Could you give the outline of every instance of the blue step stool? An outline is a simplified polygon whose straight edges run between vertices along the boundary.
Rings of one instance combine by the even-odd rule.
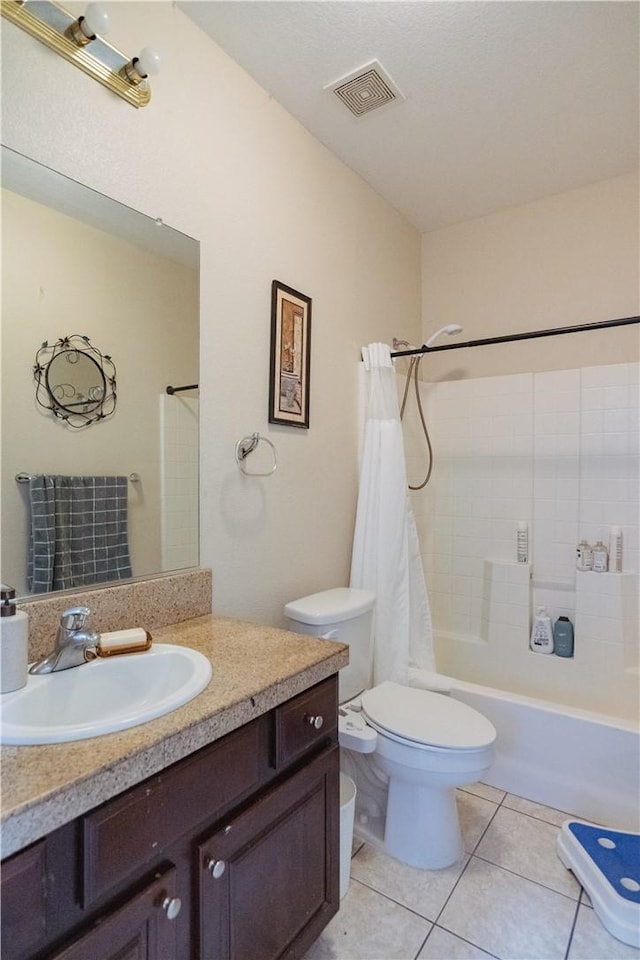
[[[631,946],[640,947],[640,834],[605,828],[575,820],[570,820],[563,823],[557,842],[557,853],[564,866],[572,871],[591,898],[595,912],[605,927],[614,937]]]

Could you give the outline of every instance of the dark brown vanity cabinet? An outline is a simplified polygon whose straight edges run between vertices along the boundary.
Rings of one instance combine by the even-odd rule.
[[[177,947],[177,930],[174,913],[181,903],[177,897],[175,869],[171,868],[159,874],[157,878],[138,891],[132,892],[123,905],[100,917],[92,928],[72,940],[70,944],[48,954],[51,960],[92,960],[97,957],[103,960],[172,960],[180,956]]]
[[[1,934],[0,947],[3,953],[8,949],[13,956],[29,956],[34,948],[45,938],[47,930],[47,903],[46,842],[41,840],[3,863],[0,875],[0,901]]]
[[[333,830],[335,755],[334,751],[323,754],[281,785],[266,793],[249,808],[212,833],[198,847],[199,885],[199,956],[203,958],[232,958],[238,960],[275,960],[283,955],[296,956],[298,952],[294,947],[312,921],[311,937],[305,936],[305,946],[310,945],[336,910],[331,894],[336,853],[326,845],[326,838]]]
[[[274,960],[295,960],[304,954],[339,906],[339,767],[337,737],[337,681],[335,675],[115,798],[4,861],[1,879],[3,960]]]

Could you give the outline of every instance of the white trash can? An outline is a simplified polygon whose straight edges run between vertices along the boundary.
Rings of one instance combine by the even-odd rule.
[[[350,867],[353,837],[356,791],[355,781],[341,771],[340,776],[340,900],[346,895],[348,889],[350,874]]]

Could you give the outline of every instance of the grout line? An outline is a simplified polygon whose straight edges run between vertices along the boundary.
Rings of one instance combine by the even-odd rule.
[[[411,913],[422,921],[433,925],[435,921],[417,912],[414,908],[410,907],[396,899],[390,895],[382,892],[365,881],[357,878],[352,877],[351,882],[356,882],[382,897],[392,903]]]
[[[511,812],[546,824],[560,830],[562,826],[535,814],[528,812],[509,806],[506,802],[508,795],[532,803],[538,803],[525,797],[521,797],[516,794],[506,792],[501,802],[493,801],[486,802],[497,803],[498,808],[503,808]],[[560,814],[570,820],[585,820],[578,816],[556,808],[552,808],[544,804],[537,804],[539,805]],[[480,799],[486,800],[486,798],[481,797],[477,794],[470,794],[470,791],[465,791],[464,788],[456,788]]]
[[[362,849],[365,845],[365,841],[359,841],[359,844],[356,849],[352,849],[352,851],[350,859],[352,861]]]
[[[464,866],[445,900],[436,917],[434,923],[437,923],[445,908],[451,898],[467,868],[472,859],[472,855],[469,855],[467,861]]]
[[[506,791],[503,800],[504,801],[510,796],[517,798],[555,812],[562,815],[568,819],[582,819],[578,815],[562,810],[550,807],[550,806],[512,792]],[[536,819],[543,819],[533,814],[529,814],[525,813],[525,815],[531,816]],[[510,807],[507,804],[507,809],[515,809]],[[525,812],[517,810],[515,812]]]
[[[579,902],[580,893],[577,898],[546,885],[546,884],[521,874],[514,870],[492,861],[474,853],[473,856],[480,860],[501,870],[537,885],[548,891],[564,897],[574,903]]]
[[[585,909],[594,909],[592,901],[587,903],[584,896],[588,896],[588,891],[581,885],[580,897],[579,902],[581,906],[585,907]],[[590,896],[588,900],[591,900]]]
[[[465,786],[456,788],[456,789],[476,797],[480,799],[485,800],[492,803],[501,804],[507,795],[507,791],[502,790],[501,788],[490,787],[498,793],[502,793],[503,795],[500,801],[486,797],[474,792],[466,787]],[[488,788],[491,785],[485,784]]]
[[[461,871],[435,918],[434,925],[436,924],[452,896],[473,857],[473,853],[469,853],[467,861]],[[496,815],[500,805],[498,804],[476,844],[474,847],[474,851],[480,842],[486,831]],[[466,856],[468,851],[463,851]]]
[[[434,928],[435,928],[435,924],[432,923],[431,927],[423,941],[418,949],[417,953],[415,955],[414,960],[418,960],[420,954],[424,948],[432,933]]]
[[[435,925],[439,919],[466,871],[473,857],[473,853],[469,853],[467,861],[456,880],[438,913],[433,924]],[[486,831],[496,815],[500,805],[498,804],[476,844],[474,847],[474,851],[480,842]],[[464,851],[466,856],[467,851]]]
[[[561,830],[561,825],[558,824],[539,816],[511,807],[504,805],[504,809],[511,811],[513,813],[521,815],[556,828],[557,830]],[[567,819],[579,819],[577,818],[572,818],[571,815],[567,815]],[[563,813],[562,811],[558,811],[559,813]]]
[[[571,947],[574,933],[577,922],[578,915],[582,898],[583,890],[581,887],[580,895],[575,909],[573,921],[569,935],[567,946],[565,954],[564,960],[568,960],[569,954]]]
[[[489,957],[494,958],[494,960],[500,960],[499,957],[482,947],[478,944],[443,926],[434,924],[432,930],[436,928],[436,926],[440,929],[450,934],[460,940],[481,951]]]
[[[523,879],[536,883],[543,888],[566,897],[572,901],[574,898],[542,883],[508,868],[503,866],[477,854],[476,851],[499,809],[503,808],[517,815],[528,817],[538,822],[544,823],[553,828],[559,833],[561,827],[551,822],[537,817],[531,814],[506,806],[505,802],[508,796],[518,796],[515,794],[509,794],[507,791],[495,811],[482,834],[471,855],[476,857],[482,861],[493,865]],[[582,897],[583,888],[580,887],[577,899],[579,904]],[[565,811],[555,811],[564,815]],[[568,813],[567,817],[572,817]],[[528,798],[520,798],[525,800]],[[548,809],[555,809],[548,807]]]
[[[509,812],[519,816],[526,817],[537,822],[543,823],[553,828],[557,831],[561,831],[561,825],[551,822],[553,821],[546,820],[533,814],[505,805],[501,804],[504,810],[508,810]],[[569,819],[573,819],[568,815],[567,815]],[[563,811],[557,811],[561,813]],[[579,818],[572,818],[577,819]]]
[[[494,801],[486,801],[495,805],[495,809],[491,815],[480,835],[476,843],[471,851],[464,851],[469,853],[470,856],[473,855],[481,842],[497,814],[502,804],[502,800],[499,804]],[[464,836],[463,838],[463,845],[464,843]],[[484,799],[483,797],[478,799]]]

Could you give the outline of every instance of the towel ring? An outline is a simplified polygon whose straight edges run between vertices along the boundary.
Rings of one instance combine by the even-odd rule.
[[[235,459],[242,473],[251,477],[264,477],[272,475],[275,471],[277,467],[277,454],[276,449],[272,441],[256,432],[250,436],[246,436],[237,442],[235,446]],[[251,472],[246,470],[244,462],[249,454],[255,450],[261,440],[266,443],[272,448],[273,458],[273,464],[270,470],[262,472]]]

